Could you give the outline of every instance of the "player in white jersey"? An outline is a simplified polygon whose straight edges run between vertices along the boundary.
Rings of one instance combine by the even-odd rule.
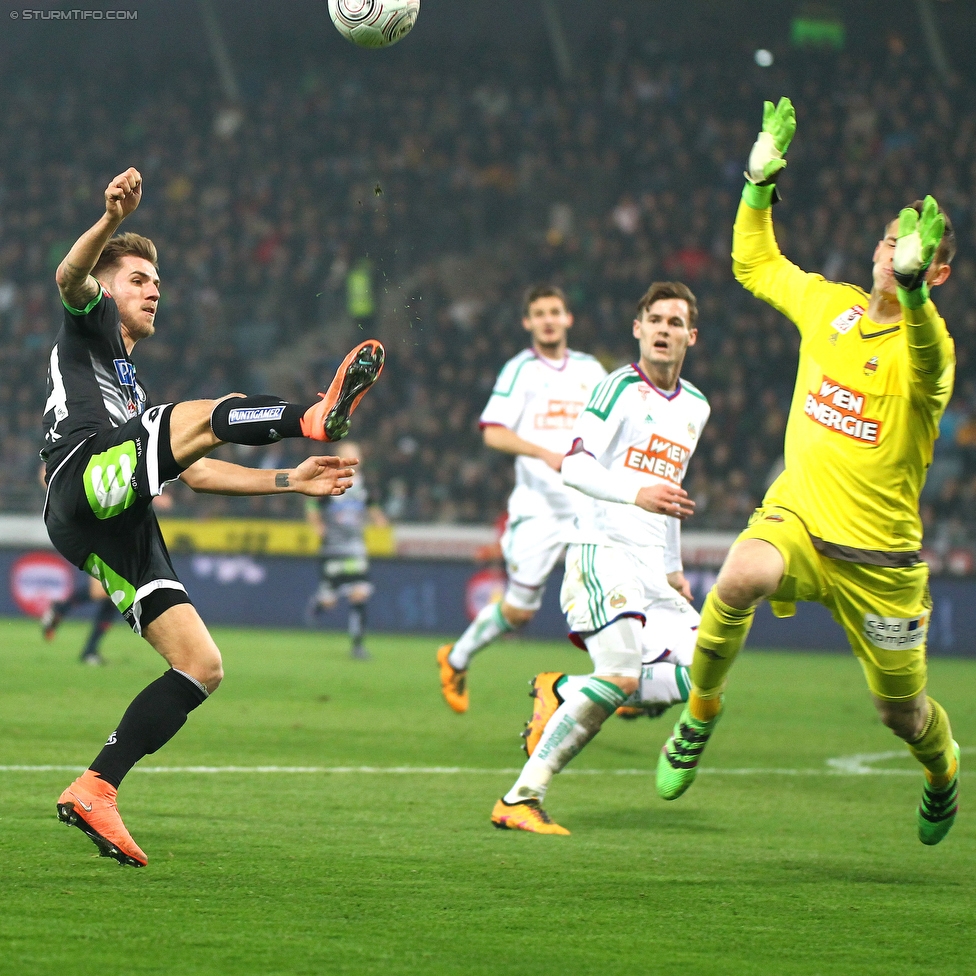
[[[502,369],[480,419],[485,445],[515,456],[515,487],[508,501],[508,523],[501,542],[509,580],[502,602],[484,607],[456,643],[443,645],[437,652],[442,691],[448,706],[461,714],[468,709],[467,670],[472,657],[502,634],[528,624],[541,605],[546,579],[563,556],[579,500],[579,493],[565,485],[559,473],[564,456],[571,446],[574,423],[606,372],[594,357],[567,349],[567,333],[573,321],[564,293],[554,285],[532,287],[524,299],[522,326],[532,336],[532,346],[511,359]]]
[[[645,641],[658,640],[668,631],[690,630],[698,617],[687,602],[687,584],[674,562],[676,521],[693,514],[694,504],[680,485],[711,409],[703,395],[679,375],[688,348],[697,340],[697,306],[693,293],[682,283],[658,282],[641,298],[632,331],[640,346],[640,361],[617,370],[600,383],[575,426],[572,448],[562,465],[562,480],[590,497],[578,508],[577,527],[567,555],[561,602],[574,639],[585,646],[593,661],[593,674],[559,690],[552,684],[549,715],[535,742],[528,740],[529,758],[513,788],[494,805],[491,820],[498,827],[552,834],[569,832],[551,820],[541,806],[551,780],[599,730],[606,718],[641,688]]]

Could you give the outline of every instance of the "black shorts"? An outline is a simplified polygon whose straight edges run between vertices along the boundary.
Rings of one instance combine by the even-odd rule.
[[[370,596],[372,592],[372,585],[369,580],[368,571],[368,559],[364,557],[327,556],[322,560],[320,583],[318,594],[321,599],[334,599],[341,596],[348,596],[351,589],[366,584]]]
[[[170,440],[170,420],[173,404],[152,407],[119,427],[103,430],[78,443],[49,475],[44,514],[47,529],[54,546],[66,559],[101,581],[110,598],[137,634],[172,605],[191,602],[173,567],[152,508],[153,497],[160,494],[165,483],[174,479],[184,470],[173,458]]]

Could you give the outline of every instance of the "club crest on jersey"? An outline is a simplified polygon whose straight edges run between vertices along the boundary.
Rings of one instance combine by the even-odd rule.
[[[831,322],[831,327],[839,334],[844,335],[856,326],[861,317],[865,314],[865,309],[861,306],[856,304],[839,315]],[[831,337],[831,341],[836,341],[835,337]]]
[[[651,390],[650,386],[644,382],[638,382],[636,389],[641,397],[642,401],[646,401],[648,395],[650,394]]]
[[[691,453],[690,449],[660,436],[653,436],[646,448],[629,447],[624,463],[624,466],[642,473],[649,473],[680,486],[684,474],[684,470]]]
[[[581,401],[576,401],[556,399],[548,399],[545,412],[540,411],[534,415],[534,429],[545,430],[553,430],[572,429],[585,404]]]
[[[875,356],[870,358],[865,364],[863,368],[865,375],[873,375],[878,370],[878,357]]]
[[[824,427],[834,430],[854,440],[864,443],[878,444],[881,430],[881,422],[863,416],[865,395],[854,390],[846,388],[824,375],[818,392],[809,392],[806,398],[804,412],[810,419]]]
[[[692,440],[697,439],[697,430],[695,426],[692,422],[689,422],[687,427],[688,433]]]

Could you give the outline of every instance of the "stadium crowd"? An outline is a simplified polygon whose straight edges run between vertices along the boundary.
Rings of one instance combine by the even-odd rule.
[[[562,85],[541,60],[491,50],[446,70],[374,60],[352,57],[341,66],[286,69],[271,51],[268,66],[250,65],[241,105],[228,105],[208,79],[184,74],[156,95],[151,83],[120,113],[114,101],[119,81],[107,72],[49,87],[6,77],[6,120],[0,135],[0,511],[37,511],[43,498],[35,477],[48,350],[61,318],[52,273],[73,239],[96,218],[106,182],[130,164],[144,173],[145,199],[128,226],[158,243],[163,288],[156,336],[134,352],[139,375],[157,403],[240,390],[310,400],[355,338],[375,334],[388,345],[387,370],[356,416],[355,435],[367,454],[370,490],[393,520],[491,522],[504,507],[511,480],[511,460],[482,447],[477,420],[501,364],[526,344],[520,324],[520,295],[531,282],[554,281],[567,289],[577,318],[570,343],[614,367],[634,354],[629,328],[636,300],[653,279],[683,279],[700,297],[700,338],[685,371],[712,401],[712,416],[686,483],[699,508],[689,528],[741,527],[777,469],[798,349],[794,327],[733,282],[728,254],[733,217],[762,99],[788,94],[800,120],[775,218],[781,248],[803,268],[868,286],[872,251],[885,223],[906,203],[931,191],[953,218],[960,245],[953,276],[934,296],[957,343],[957,384],[924,497],[930,543],[947,550],[976,538],[976,415],[976,97],[967,81],[945,86],[929,72],[912,70],[916,56],[892,36],[873,54],[800,53],[787,69],[752,66],[740,51],[689,67],[648,45],[618,43],[612,56],[580,61],[573,85]],[[177,513],[302,515],[296,500],[199,497],[174,488]],[[247,458],[271,467],[289,462],[301,444]],[[227,458],[245,459],[247,450],[225,448]]]

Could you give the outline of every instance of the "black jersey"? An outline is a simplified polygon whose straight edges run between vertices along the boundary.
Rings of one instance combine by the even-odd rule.
[[[146,393],[136,379],[136,370],[128,356],[121,335],[121,320],[116,302],[100,288],[98,295],[82,311],[65,306],[64,321],[51,353],[43,418],[44,440],[41,457],[50,464],[58,462],[67,450],[96,431],[120,426],[133,417],[142,414],[148,405]]]

